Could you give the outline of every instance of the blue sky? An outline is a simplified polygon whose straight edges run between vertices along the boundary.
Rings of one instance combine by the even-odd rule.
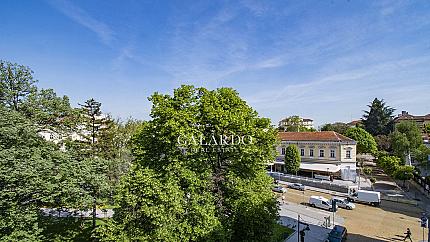
[[[270,117],[274,124],[283,117],[296,114],[314,119],[317,125],[337,121],[347,122],[360,117],[367,104],[376,97],[385,99],[390,106],[416,114],[430,113],[430,1],[334,1],[156,1],[69,1],[65,0],[29,1],[3,0],[0,9],[2,20],[0,31],[0,58],[29,66],[33,69],[41,87],[55,89],[59,94],[70,96],[73,105],[92,97],[102,102],[104,111],[123,118],[130,116],[141,119],[148,119],[151,105],[146,98],[154,92],[170,93],[181,84],[191,84],[212,89],[223,86],[233,87],[261,116]]]

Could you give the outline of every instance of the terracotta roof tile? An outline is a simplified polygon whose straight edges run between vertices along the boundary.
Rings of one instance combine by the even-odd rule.
[[[317,141],[338,142],[355,142],[354,140],[345,136],[340,134],[333,131],[322,131],[320,132],[279,132],[278,134],[278,138],[282,140],[289,141]]]

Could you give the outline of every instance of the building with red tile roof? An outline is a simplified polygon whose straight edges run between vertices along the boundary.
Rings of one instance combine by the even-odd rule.
[[[298,148],[301,159],[300,172],[304,172],[311,173],[312,176],[319,175],[332,176],[340,178],[344,180],[350,180],[355,181],[356,177],[356,141],[333,131],[322,131],[320,132],[279,132],[278,135],[280,142],[277,148],[278,155],[276,159],[271,165],[272,170],[284,172],[285,167],[285,149],[290,145],[294,145]]]

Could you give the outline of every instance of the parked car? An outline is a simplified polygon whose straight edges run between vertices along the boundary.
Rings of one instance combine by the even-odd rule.
[[[327,242],[341,242],[346,241],[347,237],[347,229],[344,227],[339,225],[335,225],[333,229],[330,232],[326,241]]]
[[[355,204],[352,203],[347,200],[349,199],[337,197],[333,197],[332,200],[336,201],[337,206],[345,209],[351,210],[355,208]]]
[[[305,186],[303,184],[297,183],[293,183],[289,185],[288,186],[288,187],[294,189],[298,190],[303,191],[305,190]]]
[[[311,196],[309,200],[309,202],[310,206],[319,208],[331,211],[333,211],[333,207],[331,201],[326,198],[325,198],[321,196]],[[337,209],[337,204],[336,207]]]
[[[357,191],[352,193],[348,196],[348,200],[358,202],[370,204],[374,206],[379,206],[381,201],[380,196],[380,192],[371,191],[363,190],[359,190]]]
[[[283,193],[287,192],[287,189],[281,186],[277,185],[276,187],[275,185],[272,189],[272,191],[276,192]]]

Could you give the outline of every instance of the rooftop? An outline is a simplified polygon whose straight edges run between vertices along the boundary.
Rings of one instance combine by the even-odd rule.
[[[354,140],[343,135],[337,133],[333,131],[322,131],[318,132],[279,132],[278,134],[278,138],[285,141],[316,141],[337,142],[355,142]]]

